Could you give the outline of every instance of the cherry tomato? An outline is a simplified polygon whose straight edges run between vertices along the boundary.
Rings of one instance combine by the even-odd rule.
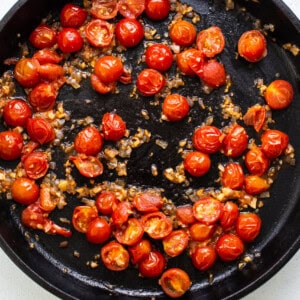
[[[147,48],[145,54],[145,60],[148,67],[160,71],[167,71],[171,67],[173,60],[173,55],[171,50],[170,47],[164,44],[153,44]]]
[[[211,161],[209,156],[205,153],[197,151],[193,151],[188,153],[184,160],[184,167],[187,172],[191,175],[197,177],[203,176],[205,174],[209,171],[211,165]]]
[[[187,98],[181,95],[177,94],[171,94],[166,96],[163,102],[162,107],[162,111],[169,121],[179,121],[186,117],[190,111],[190,107]]]
[[[238,205],[231,201],[227,201],[224,205],[223,208],[223,212],[220,219],[220,223],[223,229],[226,230],[227,230],[234,226],[238,218],[239,214],[239,210]]]
[[[187,204],[189,205],[178,206],[176,209],[176,217],[179,225],[188,225],[192,224],[197,221],[196,220],[193,214],[193,210],[192,205],[191,205]]]
[[[132,246],[136,244],[141,240],[144,233],[144,230],[141,221],[138,220],[140,219],[134,218],[129,218],[126,223],[124,223],[119,227],[115,230],[114,235],[118,242],[123,245]]]
[[[91,84],[94,90],[101,94],[106,94],[111,92],[115,90],[116,86],[116,82],[106,83],[102,82],[99,78],[99,77],[94,74],[92,74],[91,77]]]
[[[52,63],[46,63],[39,66],[39,72],[41,79],[43,79],[47,81],[53,81],[58,79],[63,76],[64,76],[64,70],[62,66]]]
[[[172,298],[178,298],[184,295],[189,289],[191,285],[191,282],[189,276],[186,272],[179,268],[170,268],[164,272],[159,280],[159,283],[161,287],[166,294],[167,295]]]
[[[239,237],[245,242],[250,242],[254,241],[257,236],[259,235],[261,227],[261,219],[257,214],[251,213],[243,213],[239,215],[239,216],[236,223],[236,230]]]
[[[28,119],[32,117],[32,111],[29,105],[24,101],[20,99],[14,99],[6,103],[3,109],[3,118],[6,124],[10,126],[16,127],[18,126],[25,127]]]
[[[203,65],[202,72],[196,74],[202,79],[204,83],[213,88],[217,88],[225,84],[226,82],[226,72],[224,66],[219,62],[215,59],[211,59],[203,63]]]
[[[127,18],[123,18],[125,19],[120,20],[116,25],[115,31],[116,37],[120,44],[124,46],[125,47],[133,47],[139,44],[142,40],[144,36],[144,30],[143,26],[140,22],[135,19]]]
[[[146,258],[138,263],[138,267],[140,274],[144,277],[151,278],[160,276],[165,268],[166,264],[166,261],[163,255],[157,250],[152,250]]]
[[[94,178],[101,175],[103,172],[103,165],[100,160],[96,157],[92,156],[88,156],[84,154],[79,154],[76,156],[71,156],[70,159],[75,165],[80,174],[85,177],[90,178]]]
[[[164,77],[159,71],[152,69],[145,69],[139,73],[137,79],[136,86],[140,93],[144,96],[152,96],[158,93],[162,90],[165,85],[166,82]]]
[[[198,53],[199,51],[193,48],[189,48],[177,54],[176,59],[177,66],[181,73],[182,73],[185,75],[195,75],[195,73],[191,67],[190,66],[191,59],[195,56],[198,57]]]
[[[47,155],[45,152],[39,151],[29,153],[26,158],[23,162],[23,166],[28,177],[35,180],[41,178],[45,176],[48,170],[49,166]]]
[[[93,126],[88,126],[81,130],[76,136],[74,142],[74,146],[75,150],[79,153],[82,153],[86,155],[94,156],[98,154],[101,150],[103,145],[103,139],[99,131]]]
[[[197,75],[201,78],[203,76],[204,66],[206,63],[207,65],[207,61],[204,56],[202,52],[198,50],[196,50],[191,54],[193,55],[189,55],[187,63],[189,67],[194,74],[190,74],[192,75],[196,74]]]
[[[185,20],[180,20],[178,21],[172,25],[169,31],[169,35],[173,43],[174,43],[180,46],[184,46],[185,47],[190,46],[195,42],[196,38],[196,31],[195,26],[191,23]]]
[[[60,22],[63,27],[72,27],[77,28],[83,25],[87,17],[87,11],[81,7],[77,5],[71,3],[67,3],[62,9],[60,13]]]
[[[265,191],[269,189],[270,187],[266,179],[263,178],[256,175],[249,175],[245,177],[245,190],[248,194],[252,195],[256,195],[260,194]]]
[[[225,40],[224,36],[220,27],[216,26],[212,26],[199,32],[197,36],[197,42],[196,40],[197,47],[206,57],[211,58],[222,52],[224,48],[225,44]]]
[[[35,86],[40,80],[39,69],[40,65],[38,60],[34,58],[21,58],[17,63],[14,70],[14,78],[24,87],[29,88]]]
[[[21,204],[25,205],[29,205],[37,201],[39,197],[39,187],[34,180],[33,180],[29,178],[17,178],[13,183],[11,188],[11,192],[13,200]]]
[[[85,30],[85,34],[88,41],[92,46],[96,47],[101,48],[109,46],[113,38],[114,29],[113,28],[112,24],[111,24],[106,21],[97,19],[91,21],[86,25]]]
[[[114,207],[113,208],[113,212],[111,217],[113,225],[120,226],[125,223],[126,223],[129,218],[129,217],[133,212],[131,203],[127,202],[128,201],[124,201],[119,203]]]
[[[132,246],[128,247],[128,250],[131,258],[131,262],[134,264],[136,264],[145,259],[148,257],[152,249],[152,247],[150,241],[146,239],[142,239],[136,244]]]
[[[238,190],[242,188],[244,183],[244,173],[242,167],[239,163],[234,163],[232,162],[227,164],[224,168],[224,171],[222,171],[221,178],[221,182],[223,186],[234,190]]]
[[[264,174],[267,170],[269,166],[270,163],[268,159],[265,155],[263,151],[258,147],[253,147],[246,153],[245,158],[245,164],[248,170],[251,174],[260,176]]]
[[[50,49],[42,49],[37,51],[33,54],[32,58],[37,59],[38,61],[41,65],[44,64],[48,63],[57,64],[61,62],[63,58],[63,56],[59,54],[54,50]]]
[[[105,140],[116,141],[120,140],[125,134],[126,132],[126,124],[123,120],[118,114],[114,113],[106,113],[103,115],[102,122],[102,130],[104,137]]]
[[[98,218],[98,213],[96,207],[92,206],[88,206],[84,205],[85,206],[76,206],[73,212],[72,218],[72,222],[73,226],[77,231],[82,233],[86,233],[91,222]]]
[[[187,232],[185,230],[179,229],[180,230],[175,230],[173,231],[166,237],[162,240],[164,250],[167,255],[171,257],[174,257],[179,255],[187,248],[189,240],[189,236]]]
[[[27,122],[26,129],[28,134],[32,141],[38,142],[40,144],[45,144],[50,142],[54,140],[55,136],[55,134],[54,130],[51,125],[47,120],[42,118],[37,117],[35,118],[29,118]]]
[[[237,235],[230,233],[226,234],[224,234],[218,238],[215,249],[220,259],[226,262],[230,262],[235,260],[241,256],[244,251],[244,245],[242,241]]]
[[[98,210],[101,214],[108,215],[112,213],[113,211],[114,206],[118,205],[117,204],[117,198],[115,193],[111,191],[102,191],[97,197],[95,201],[95,204]]]
[[[7,160],[14,160],[20,158],[21,156],[23,145],[23,139],[21,134],[17,132],[11,131],[4,131],[0,132],[0,159]]]
[[[49,26],[45,24],[41,24],[33,30],[29,37],[29,40],[34,47],[38,49],[50,48],[55,45],[55,44],[57,40],[57,32]]]
[[[162,208],[164,202],[161,196],[157,194],[150,192],[145,191],[136,195],[133,199],[133,203],[135,208],[139,211],[144,213],[148,213],[158,211]]]
[[[40,144],[31,140],[30,140],[23,146],[22,150],[21,159],[22,164],[24,162],[28,155],[32,153],[32,152],[38,148],[39,148]]]
[[[123,17],[128,18],[135,19],[139,17],[143,12],[145,9],[145,0],[119,0],[118,3],[118,11]]]
[[[262,106],[257,104],[249,108],[243,118],[245,124],[249,126],[249,125],[253,126],[256,132],[259,132],[262,128],[265,123],[266,119],[266,111],[265,107]]]
[[[171,233],[173,227],[171,219],[167,217],[164,213],[160,212],[153,212],[142,216],[142,221],[144,228],[144,230],[151,238],[156,239],[162,239],[167,236]]]
[[[237,124],[234,124],[229,130],[223,141],[223,149],[224,155],[231,157],[239,157],[246,150],[248,143],[248,135],[245,129],[241,126]]]
[[[42,209],[48,213],[49,211],[49,213],[55,209],[57,205],[57,202],[55,198],[54,200],[51,194],[51,191],[49,187],[43,186],[41,185],[40,191],[39,204]]]
[[[256,30],[251,30],[243,33],[239,39],[238,44],[238,51],[239,55],[245,59],[250,62],[257,62],[264,58],[267,54],[267,44],[266,40],[264,36],[260,31]]]
[[[98,217],[91,221],[88,226],[87,229],[86,233],[86,237],[88,241],[94,244],[100,244],[105,242],[110,238],[111,234],[111,228],[107,221],[103,218],[102,217]]]
[[[198,128],[194,131],[193,138],[193,145],[197,150],[205,153],[210,154],[214,153],[220,150],[222,146],[222,134],[220,130],[217,127],[208,125],[205,125]]]
[[[193,241],[202,242],[208,240],[206,239],[210,239],[215,231],[215,226],[213,225],[208,225],[201,223],[197,223],[199,222],[192,224],[189,229],[190,236]]]
[[[193,265],[195,266],[195,268],[201,271],[205,271],[211,268],[214,264],[217,258],[216,250],[211,246],[200,246],[200,245],[196,247],[192,253],[191,257]]]
[[[98,19],[107,20],[114,18],[117,14],[118,13],[117,0],[92,0],[92,6],[90,10],[90,12],[94,18]]]
[[[193,205],[193,213],[195,218],[200,222],[204,224],[209,225],[216,223],[220,218],[222,214],[223,208],[223,204],[219,201],[213,198],[208,196],[200,199],[196,201]]]
[[[294,92],[293,87],[288,81],[284,80],[278,80],[280,79],[273,81],[267,88],[264,95],[265,99],[267,103],[271,109],[278,110],[286,108],[290,105],[292,101],[294,96]]]
[[[78,30],[74,28],[69,27],[67,28],[63,28],[58,34],[57,42],[58,44],[59,49],[64,53],[71,53],[79,51],[82,48],[83,44],[83,40]]]
[[[273,159],[278,157],[283,154],[288,145],[289,141],[289,139],[288,135],[281,131],[277,130],[269,129],[262,134],[261,141],[262,143],[261,148],[264,153],[269,159]]]
[[[169,14],[170,10],[170,1],[168,0],[146,0],[145,3],[145,12],[148,18],[152,20],[157,21],[165,19]]]
[[[102,261],[106,268],[113,271],[120,271],[124,270],[128,267],[130,258],[128,251],[119,243],[115,241],[112,241],[102,247],[101,251],[101,255]]]

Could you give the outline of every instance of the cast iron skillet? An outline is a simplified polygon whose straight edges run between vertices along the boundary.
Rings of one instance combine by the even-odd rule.
[[[271,189],[271,198],[265,201],[265,207],[260,210],[263,226],[261,234],[257,240],[247,248],[247,253],[254,258],[253,263],[247,265],[242,271],[238,271],[236,262],[231,264],[218,262],[213,269],[214,279],[212,283],[208,284],[207,275],[196,271],[184,255],[169,262],[168,266],[184,266],[190,275],[193,283],[191,289],[186,295],[186,299],[232,299],[243,296],[259,286],[268,279],[284,265],[299,248],[300,240],[300,109],[299,93],[300,56],[295,57],[290,53],[282,49],[281,45],[288,42],[300,45],[300,22],[280,0],[263,1],[259,4],[251,1],[236,1],[236,9],[225,13],[223,1],[185,0],[199,12],[202,18],[198,30],[215,24],[222,28],[226,38],[226,48],[219,57],[232,77],[233,83],[231,90],[234,94],[233,99],[246,111],[247,107],[263,101],[254,85],[254,80],[259,77],[268,83],[275,79],[276,74],[292,83],[295,90],[295,97],[291,107],[283,111],[273,113],[273,117],[276,121],[275,127],[288,133],[292,144],[296,150],[296,166],[284,167]],[[75,232],[69,242],[69,248],[63,249],[58,247],[63,238],[29,230],[23,227],[19,219],[22,207],[18,206],[12,210],[12,203],[2,197],[0,203],[0,244],[9,257],[25,272],[42,286],[61,298],[68,299],[139,299],[143,297],[164,297],[155,280],[147,280],[139,278],[135,269],[129,269],[120,273],[112,273],[103,267],[93,270],[85,266],[85,262],[92,259],[95,254],[99,253],[99,246],[88,245],[83,236]],[[145,145],[134,152],[128,165],[127,183],[148,186],[161,186],[166,190],[165,194],[179,204],[187,202],[182,196],[182,188],[169,183],[161,175],[155,178],[149,174],[149,165],[156,162],[161,169],[170,166],[175,166],[179,160],[176,148],[178,141],[189,133],[208,116],[208,112],[194,108],[191,113],[192,123],[183,122],[174,124],[158,122],[160,109],[149,105],[149,99],[135,101],[124,95],[130,92],[131,87],[122,87],[120,95],[111,95],[101,96],[92,91],[87,81],[80,90],[75,90],[68,86],[63,87],[58,100],[63,101],[66,108],[72,111],[73,118],[80,118],[85,115],[93,115],[98,125],[104,112],[115,110],[126,120],[128,128],[133,131],[139,126],[151,130],[153,139],[158,138],[170,141],[168,149],[163,151],[152,143]],[[19,54],[18,42],[27,39],[30,32],[50,11],[57,12],[67,1],[39,0],[20,0],[0,23],[0,61]],[[256,18],[260,19],[262,24],[275,24],[275,31],[268,35],[268,56],[261,62],[253,65],[235,57],[236,42],[241,33],[251,27]],[[187,84],[178,91],[185,95],[197,95],[204,98],[205,103],[213,107],[216,127],[221,125],[219,106],[224,89],[217,90],[208,96],[202,93],[197,80],[187,78]],[[214,180],[217,173],[216,162],[207,176],[200,180],[192,183],[192,187],[215,186]],[[61,216],[71,217],[74,206],[78,205],[78,201],[73,197],[63,211],[53,213],[52,217],[55,221]],[[65,174],[59,166],[66,158],[57,151],[54,156],[58,162],[56,171],[59,177]],[[138,47],[128,52],[129,61],[134,62],[142,48]],[[142,108],[146,108],[151,116],[151,121],[141,120],[139,113]],[[67,134],[65,139],[72,139],[81,128],[77,128]],[[106,171],[101,180],[105,179],[114,180],[116,176]],[[12,167],[14,163],[6,163],[0,160],[0,167]],[[80,260],[73,257],[73,250],[79,251],[81,255]],[[81,105],[84,99],[92,100],[90,105]],[[17,91],[18,96],[25,95],[20,87]],[[88,183],[75,174],[82,185]],[[1,73],[9,67],[0,64]],[[216,155],[214,161],[226,160]],[[255,134],[247,127],[248,132],[255,138]],[[29,249],[29,243],[34,243],[34,249]],[[247,12],[240,11],[240,7],[245,7]],[[15,37],[20,33],[20,38]],[[153,156],[149,158],[151,151]]]

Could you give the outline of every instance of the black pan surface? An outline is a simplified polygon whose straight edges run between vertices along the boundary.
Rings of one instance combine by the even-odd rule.
[[[286,43],[300,45],[300,23],[281,1],[235,1],[236,5],[234,10],[226,11],[224,1],[186,0],[201,16],[201,21],[198,25],[198,30],[213,25],[219,25],[225,34],[226,46],[219,58],[232,78],[233,98],[245,113],[247,107],[263,101],[254,85],[255,78],[263,78],[265,83],[270,83],[278,76],[291,82],[295,91],[294,101],[288,109],[272,113],[276,128],[288,133],[291,144],[296,148],[296,165],[283,167],[271,189],[271,198],[265,201],[265,206],[259,211],[263,221],[262,231],[258,239],[247,248],[247,253],[254,258],[252,263],[239,271],[236,262],[231,264],[218,262],[213,269],[214,279],[212,283],[208,282],[207,275],[196,271],[185,256],[179,257],[171,261],[168,266],[184,266],[190,275],[193,284],[185,299],[235,299],[247,294],[267,280],[285,264],[299,248],[300,242],[300,144],[300,56],[294,56],[280,46]],[[23,227],[19,218],[22,207],[7,200],[2,196],[0,203],[0,244],[9,257],[26,273],[38,283],[59,297],[67,299],[137,299],[154,297],[161,298],[165,297],[157,284],[157,279],[151,280],[139,278],[135,269],[129,269],[120,273],[112,273],[104,268],[90,269],[84,263],[92,259],[95,254],[99,253],[99,246],[87,245],[84,235],[74,232],[67,248],[58,248],[64,238],[35,232]],[[154,177],[149,174],[149,167],[154,161],[159,167],[176,166],[179,160],[176,148],[178,141],[182,139],[208,116],[209,112],[191,109],[192,123],[159,123],[159,108],[151,106],[148,99],[141,97],[137,102],[127,96],[133,86],[122,87],[119,94],[101,96],[92,90],[87,80],[78,91],[68,86],[64,86],[60,93],[58,101],[63,101],[66,109],[72,111],[72,117],[78,119],[88,115],[93,116],[99,123],[104,112],[115,110],[124,118],[130,130],[135,131],[138,126],[151,129],[152,137],[169,141],[169,146],[166,152],[151,142],[135,151],[128,164],[127,184],[164,188],[166,196],[174,200],[177,205],[184,203],[182,187],[171,184],[161,176]],[[18,42],[27,39],[29,34],[42,18],[52,11],[54,16],[67,1],[39,0],[20,0],[0,23],[0,60],[19,55]],[[268,56],[259,63],[254,65],[235,58],[236,44],[241,33],[252,28],[257,19],[261,20],[261,24],[275,24],[275,31],[268,34]],[[187,79],[187,84],[177,91],[184,95],[202,97],[206,104],[214,108],[215,126],[222,125],[219,106],[224,90],[220,89],[208,95],[203,94],[199,86],[199,80]],[[214,187],[217,168],[216,163],[205,178],[192,183],[193,187],[210,186]],[[78,202],[74,197],[63,211],[54,212],[52,218],[56,220],[63,216],[71,218],[72,212]],[[143,49],[141,46],[127,52],[129,62],[134,62]],[[54,154],[58,167],[56,171],[59,176],[63,176],[63,170],[59,167],[64,161],[65,157],[58,152]],[[151,116],[150,120],[141,119],[139,114],[142,109],[147,109]],[[99,180],[114,180],[116,175],[106,172]],[[72,139],[81,128],[77,127],[66,135],[66,139]],[[0,168],[12,167],[11,163],[0,162]],[[80,259],[73,258],[74,249],[81,253]],[[9,68],[5,64],[0,64],[1,73]],[[89,105],[81,105],[84,99],[92,100]],[[17,90],[17,96],[25,96],[21,88]],[[78,176],[81,185],[89,183]],[[136,72],[145,65],[136,67]],[[30,249],[29,244],[34,244],[34,248]],[[149,159],[149,152],[154,154]],[[219,162],[221,157],[214,158]]]

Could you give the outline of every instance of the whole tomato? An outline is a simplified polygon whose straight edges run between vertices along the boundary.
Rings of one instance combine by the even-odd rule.
[[[56,44],[57,40],[57,32],[49,26],[45,24],[41,24],[33,30],[29,37],[29,40],[34,47],[38,49],[50,48]]]
[[[102,217],[98,217],[91,221],[88,225],[86,232],[86,237],[89,242],[95,244],[100,244],[105,242],[110,238],[111,234],[111,227],[107,221],[103,218]]]
[[[0,159],[7,160],[14,160],[20,158],[22,153],[23,143],[23,138],[21,134],[17,132],[11,131],[4,131],[0,132]]]
[[[40,77],[39,70],[40,64],[38,60],[34,58],[21,58],[17,63],[14,69],[14,78],[24,87],[28,88],[33,87],[40,81]]]
[[[106,113],[103,115],[102,122],[102,129],[103,135],[105,140],[116,141],[120,140],[125,134],[126,132],[126,124],[123,120],[118,114],[114,113]]]
[[[257,147],[253,147],[246,153],[245,158],[245,164],[248,170],[251,174],[260,176],[264,174],[267,170],[270,164],[269,160],[261,149],[262,148]]]
[[[209,171],[211,165],[211,161],[209,155],[205,153],[198,151],[193,151],[188,153],[184,160],[184,169],[191,175],[197,177],[203,176],[205,174]]]
[[[229,162],[231,163],[226,164],[223,171],[221,173],[221,182],[224,187],[227,187],[234,190],[238,190],[242,188],[244,183],[244,173],[242,167],[239,163]]]
[[[170,1],[168,0],[146,0],[145,3],[145,12],[147,17],[152,20],[157,21],[165,19],[168,15],[170,11]]]
[[[173,60],[173,55],[171,50],[170,47],[164,44],[153,44],[147,48],[145,54],[145,60],[148,67],[160,71],[167,71],[171,67]]]
[[[197,34],[195,26],[191,23],[185,20],[180,20],[178,21],[172,25],[169,31],[169,35],[173,43],[174,43],[180,46],[184,46],[185,47],[190,46],[195,42],[196,38],[196,34]]]
[[[148,68],[149,69],[145,69],[139,73],[137,78],[136,85],[137,88],[140,93],[144,96],[152,96],[158,93],[162,90],[165,85],[166,81],[163,75],[158,71],[154,69]]]
[[[63,27],[72,27],[77,28],[84,24],[88,14],[86,10],[79,6],[71,3],[67,3],[62,9],[60,13],[60,22]]]
[[[211,246],[204,246],[198,245],[193,251],[191,255],[192,262],[196,269],[200,270],[201,271],[205,271],[211,268],[214,264],[217,258],[216,250]]]
[[[238,235],[243,241],[247,242],[251,242],[255,240],[255,238],[259,235],[261,228],[261,219],[257,214],[251,213],[241,213],[238,218],[236,224],[236,230]]]
[[[162,111],[169,121],[179,121],[186,117],[190,111],[190,107],[187,98],[181,95],[177,94],[171,94],[167,96],[166,96],[163,102],[162,107]]]
[[[144,277],[151,278],[160,276],[165,268],[166,264],[166,260],[162,253],[157,250],[152,250],[144,260],[142,260],[138,263],[138,267],[140,274]]]
[[[63,28],[58,34],[57,42],[58,44],[59,49],[64,53],[73,53],[79,51],[83,46],[83,40],[78,30],[74,28],[70,27],[66,27],[68,28]]]
[[[29,205],[37,201],[39,197],[39,192],[40,190],[38,184],[33,180],[29,178],[24,178],[20,177],[22,178],[17,178],[13,183],[11,188],[11,192],[13,200],[21,204],[25,205]]]

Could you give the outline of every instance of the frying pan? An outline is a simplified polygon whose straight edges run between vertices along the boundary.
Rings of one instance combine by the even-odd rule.
[[[225,12],[223,1],[190,0],[185,2],[192,5],[201,16],[199,29],[214,25],[220,26],[225,34],[226,46],[219,58],[224,64],[233,81],[232,91],[234,99],[242,108],[244,113],[249,106],[263,102],[253,82],[258,78],[263,78],[266,83],[273,81],[278,73],[281,78],[290,80],[295,90],[295,96],[292,105],[286,110],[273,113],[276,128],[288,133],[291,144],[296,148],[296,162],[299,162],[300,136],[299,91],[300,57],[293,55],[281,47],[285,43],[300,45],[300,23],[281,1],[264,1],[260,3],[249,1],[236,1],[236,10]],[[85,262],[92,259],[95,254],[99,253],[99,246],[88,245],[84,236],[75,232],[69,242],[68,248],[60,249],[59,245],[63,238],[29,230],[23,227],[19,218],[22,207],[6,200],[3,195],[0,202],[0,244],[9,257],[34,280],[54,294],[64,299],[137,299],[154,297],[165,298],[157,284],[157,279],[150,280],[139,278],[135,269],[131,268],[120,273],[112,273],[103,267],[92,269],[85,266]],[[208,284],[207,275],[195,270],[186,256],[181,256],[168,262],[168,266],[183,266],[191,276],[193,284],[190,290],[186,295],[185,299],[232,299],[241,297],[256,288],[278,271],[299,248],[300,238],[300,167],[298,163],[294,166],[285,166],[278,175],[271,189],[271,198],[265,201],[265,206],[259,211],[263,221],[262,232],[255,242],[248,246],[246,253],[253,257],[253,262],[239,271],[236,262],[231,264],[218,262],[213,269],[214,279],[212,283]],[[72,112],[72,118],[79,118],[86,115],[92,115],[99,123],[104,112],[115,110],[125,119],[129,130],[134,131],[138,126],[150,129],[153,137],[169,141],[169,145],[166,151],[150,143],[134,152],[128,164],[128,174],[126,181],[128,185],[157,186],[164,188],[166,196],[173,199],[177,205],[187,202],[182,197],[183,189],[166,181],[162,176],[155,177],[149,176],[149,165],[156,162],[160,168],[177,165],[179,160],[174,149],[180,139],[189,136],[195,126],[201,124],[207,116],[207,112],[191,109],[192,123],[159,123],[159,110],[149,104],[149,99],[141,97],[139,102],[123,96],[130,92],[130,86],[122,87],[120,95],[113,95],[100,96],[91,89],[88,82],[83,82],[80,91],[67,86],[62,89],[58,100],[63,101],[66,108]],[[0,41],[7,46],[0,49],[0,60],[19,55],[18,43],[27,39],[29,34],[42,18],[52,11],[54,16],[67,1],[39,0],[24,0],[18,2],[0,24]],[[236,60],[234,53],[237,40],[241,33],[253,27],[253,23],[258,18],[262,24],[275,24],[275,31],[268,34],[268,56],[258,64],[250,64],[240,59]],[[187,79],[187,84],[177,91],[183,94],[204,97],[206,104],[214,108],[215,124],[221,127],[220,113],[217,108],[224,92],[221,88],[208,95],[204,95],[199,87],[199,82],[193,79]],[[80,203],[73,197],[65,209],[53,213],[52,217],[56,222],[61,217],[71,218],[73,208]],[[192,187],[213,186],[218,167],[214,165],[206,177],[192,184]],[[134,62],[143,49],[141,45],[127,53],[128,62]],[[57,175],[63,177],[63,170],[58,167],[63,164],[64,158],[60,153],[53,153],[57,163]],[[139,119],[139,111],[146,108],[151,116],[151,121]],[[115,180],[115,174],[106,171],[100,180]],[[75,128],[74,132],[69,132],[65,138],[72,140],[80,128]],[[76,174],[78,183],[83,185],[89,183]],[[1,162],[1,168],[13,167],[13,163]],[[73,258],[73,250],[80,251],[80,259]],[[83,99],[91,99],[91,105],[82,105]],[[17,96],[24,96],[23,89],[17,88]],[[0,64],[1,73],[8,69],[6,65]],[[218,162],[225,158],[216,156],[214,160]],[[34,249],[29,248],[29,244],[34,244]],[[19,33],[20,38],[14,38]],[[239,9],[245,7],[246,11]],[[149,153],[154,154],[149,158]]]

